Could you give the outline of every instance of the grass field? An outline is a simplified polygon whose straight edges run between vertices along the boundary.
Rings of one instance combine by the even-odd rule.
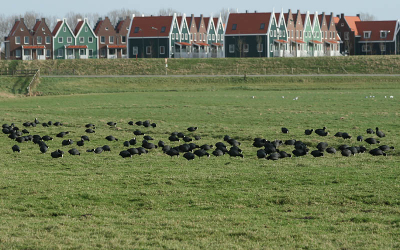
[[[22,153],[12,153],[11,146],[17,143],[0,134],[0,249],[15,249],[81,248],[140,249],[164,248],[169,249],[266,249],[298,248],[309,249],[384,249],[400,247],[400,156],[399,152],[400,80],[393,77],[338,77],[252,78],[235,77],[204,79],[113,79],[42,79],[36,90],[43,96],[23,97],[24,83],[8,78],[0,78],[0,98],[1,124],[13,122],[22,129],[22,123],[37,118],[42,122],[61,121],[65,126],[45,128],[41,126],[27,129],[33,134],[55,136],[60,131],[72,131],[66,138],[76,141],[85,133],[85,123],[97,124],[96,133],[88,136],[92,139],[81,150],[81,155],[52,159],[49,153],[43,155],[32,142],[20,144]],[[192,126],[200,127],[194,134],[203,137],[197,144],[214,144],[227,135],[240,140],[245,158],[215,157],[197,159],[189,162],[182,157],[170,158],[156,148],[148,154],[126,159],[117,156],[123,148],[123,141],[131,139],[137,126],[129,126],[127,122],[147,119],[158,124],[157,129],[138,127],[156,139],[165,141],[174,146],[180,144],[167,142],[169,134],[174,131],[188,133],[185,128]],[[387,134],[382,143],[397,148],[386,157],[373,157],[367,153],[345,158],[338,154],[315,158],[310,155],[274,161],[258,160],[252,142],[253,138],[302,140],[313,150],[321,140],[336,148],[342,144],[372,146],[355,140],[358,134],[367,137],[366,129],[378,127]],[[304,129],[324,127],[332,133],[328,137],[304,136]],[[113,151],[96,155],[85,151],[105,144],[110,145]],[[51,152],[59,148],[65,151],[77,145],[61,147],[61,137],[47,143]],[[349,142],[332,136],[339,131],[350,133],[353,137]],[[109,142],[104,139],[108,134],[119,138],[119,142]],[[110,121],[117,122],[117,128],[110,128],[105,124]],[[283,134],[279,131],[283,126],[289,128],[290,134]],[[292,147],[282,146],[282,150],[290,152]]]

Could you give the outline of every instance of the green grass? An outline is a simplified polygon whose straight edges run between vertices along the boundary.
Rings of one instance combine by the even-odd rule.
[[[238,75],[251,74],[262,75],[266,74],[271,75],[281,74],[285,75],[296,74],[400,74],[400,61],[398,55],[387,55],[385,56],[367,56],[335,57],[278,58],[239,58],[185,59],[169,59],[168,62],[167,74],[172,75]],[[38,60],[34,61],[0,61],[0,69],[12,68],[18,70],[29,69],[41,69],[41,75],[165,75],[166,71],[165,65],[165,61],[162,57],[161,59],[128,59],[106,60],[92,59],[94,60],[50,60],[42,61]]]
[[[348,249],[363,248],[383,249],[400,247],[399,150],[389,153],[389,157],[373,157],[367,154],[346,158],[337,154],[317,159],[310,156],[280,160],[275,162],[256,159],[257,149],[251,146],[253,137],[284,140],[294,138],[306,142],[313,149],[322,140],[335,147],[345,143],[351,145],[367,145],[354,140],[357,135],[366,135],[365,129],[379,126],[387,135],[381,142],[399,148],[399,80],[395,78],[370,77],[344,78],[298,78],[251,78],[175,79],[42,79],[37,89],[43,96],[33,98],[0,96],[1,124],[15,122],[18,126],[37,117],[41,121],[63,121],[64,127],[28,128],[32,134],[53,135],[62,131],[72,131],[68,137],[76,141],[85,132],[84,124],[91,122],[99,128],[77,158],[67,155],[61,159],[52,159],[49,154],[42,155],[33,143],[21,144],[22,154],[12,153],[11,148],[14,144],[4,135],[0,135],[0,246],[5,249],[88,248],[132,249],[137,248],[197,249],[308,248]],[[227,134],[239,140],[244,151],[244,159],[224,157],[199,159],[188,163],[183,157],[169,158],[156,149],[146,155],[123,159],[117,155],[123,149],[122,142],[135,136],[131,132],[137,128],[130,126],[126,122],[148,119],[159,125],[154,129],[139,128],[157,139],[166,141],[170,132],[183,131],[190,126],[200,127],[195,133],[203,137],[197,144],[215,144]],[[340,130],[348,132],[354,137],[349,141],[332,137],[304,136],[304,129],[325,127],[333,134]],[[95,155],[84,151],[105,144],[112,146],[112,152]],[[61,147],[61,138],[48,143],[52,151]],[[10,86],[1,79],[1,90],[11,96]],[[109,142],[104,139],[108,134],[119,138],[119,142]],[[108,128],[107,121],[118,121],[117,128]],[[282,134],[279,129],[283,126],[289,128],[291,134]],[[283,146],[282,150],[291,151],[293,147]],[[62,148],[66,153],[73,146]],[[372,94],[376,98],[364,98]],[[394,99],[384,98],[392,94]]]

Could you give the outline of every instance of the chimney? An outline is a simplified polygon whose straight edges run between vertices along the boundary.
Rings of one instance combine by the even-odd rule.
[[[334,16],[332,11],[330,14],[332,19]]]
[[[256,9],[254,12],[255,13],[257,13]]]
[[[360,14],[355,15],[360,18]]]
[[[322,12],[323,17],[325,14],[325,12]]]
[[[335,15],[339,18],[340,18],[340,15],[339,14]]]
[[[23,24],[24,22],[24,18],[20,18],[20,20]]]
[[[344,19],[344,13],[341,13],[341,19]]]
[[[78,18],[77,21],[79,22],[83,20]]]
[[[123,21],[123,18],[121,17],[120,16],[119,21]]]
[[[36,22],[39,22],[41,20],[37,19],[36,18]]]
[[[45,22],[45,18],[41,18],[41,20],[44,24]]]
[[[194,18],[194,14],[191,14],[191,18],[193,19]]]
[[[19,19],[15,19],[15,22],[19,21]]]
[[[102,21],[102,17],[99,17],[98,21]]]
[[[246,10],[246,13],[248,13],[248,10]]]

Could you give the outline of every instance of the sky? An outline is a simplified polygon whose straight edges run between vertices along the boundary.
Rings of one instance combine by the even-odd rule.
[[[61,1],[56,4],[54,0],[39,0],[35,1],[29,0],[22,0],[14,1],[6,0],[0,6],[0,15],[22,14],[27,11],[33,11],[47,15],[53,15],[61,18],[70,11],[82,13],[98,13],[104,16],[109,10],[125,8],[134,9],[146,14],[156,14],[160,8],[171,8],[183,13],[209,16],[212,12],[214,16],[223,8],[232,8],[237,9],[241,12],[249,11],[270,12],[275,8],[275,12],[279,12],[283,9],[285,13],[290,8],[294,10],[300,9],[302,13],[308,11],[313,12],[317,11],[320,13],[324,11],[328,13],[332,12],[336,15],[344,12],[347,15],[355,15],[361,12],[373,14],[379,20],[396,20],[400,19],[400,0],[389,0],[375,1],[371,0],[357,1],[352,0],[320,1],[306,1],[290,0],[271,2],[256,0],[248,1],[238,0],[224,1],[207,0],[197,1],[171,1],[153,0],[150,2],[145,1],[119,0],[113,5],[114,1],[95,0],[75,0]]]

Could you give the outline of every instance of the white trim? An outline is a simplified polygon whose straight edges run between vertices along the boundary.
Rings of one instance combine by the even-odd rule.
[[[132,25],[132,24],[134,20],[135,16],[135,14],[132,14],[132,18],[130,23],[129,25],[127,37],[127,42],[126,40],[127,44],[127,51],[128,59],[130,54],[129,52],[130,52],[129,46],[130,48],[129,43],[130,34]]]

